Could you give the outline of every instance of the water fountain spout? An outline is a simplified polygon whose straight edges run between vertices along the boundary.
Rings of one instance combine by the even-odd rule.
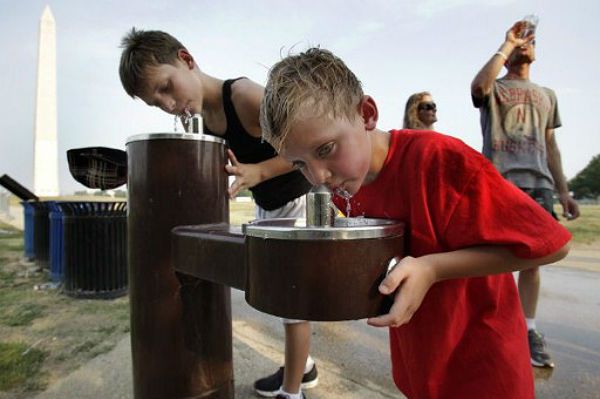
[[[318,186],[314,186],[306,195],[306,223],[307,227],[330,227],[335,225],[335,215],[336,211],[332,201],[332,193],[329,189],[322,185]]]

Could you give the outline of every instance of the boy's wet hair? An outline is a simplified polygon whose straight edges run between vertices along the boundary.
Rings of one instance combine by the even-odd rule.
[[[260,120],[263,138],[271,144],[277,151],[281,150],[286,137],[292,126],[297,120],[308,117],[329,117],[333,119],[343,117],[351,121],[358,116],[358,105],[364,96],[361,83],[343,61],[328,50],[317,48],[311,48],[306,51],[295,55],[289,55],[274,65],[270,70],[260,111]]]
[[[143,86],[145,79],[146,68],[149,66],[156,66],[162,64],[174,64],[178,56],[178,51],[185,48],[177,39],[167,33],[160,31],[149,31],[139,30],[134,27],[122,38],[121,45],[123,49],[120,62],[119,71],[121,82],[127,94],[133,97],[139,94]]]

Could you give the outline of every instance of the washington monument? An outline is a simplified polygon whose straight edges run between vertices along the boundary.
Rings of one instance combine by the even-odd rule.
[[[34,148],[34,193],[39,196],[55,196],[59,194],[58,175],[57,130],[56,87],[56,36],[55,21],[49,6],[46,6],[40,20],[40,26],[38,60],[37,91],[36,96]]]

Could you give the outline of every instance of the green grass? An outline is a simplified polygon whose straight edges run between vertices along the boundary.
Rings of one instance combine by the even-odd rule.
[[[49,281],[48,271],[38,271],[34,264],[23,261],[23,233],[0,223],[0,336],[4,342],[0,348],[0,397],[30,397],[57,379],[78,368],[94,357],[111,350],[129,329],[129,306],[128,297],[106,300],[74,299],[63,294],[58,290],[33,290],[35,285]],[[29,347],[33,348],[24,356],[20,355]]]
[[[0,391],[6,391],[21,388],[34,387],[31,384],[31,378],[39,373],[44,360],[47,356],[46,352],[33,348],[29,348],[28,344],[20,343],[14,343],[0,342]]]
[[[5,307],[0,313],[0,323],[4,324],[4,325],[13,327],[20,326],[27,326],[32,324],[32,321],[40,317],[45,316],[45,312],[46,306],[33,303],[18,303],[9,307]]]
[[[579,218],[571,221],[566,221],[562,218],[561,223],[573,234],[573,242],[579,244],[590,244],[600,242],[600,205],[580,205],[580,212],[581,214]],[[560,215],[562,213],[562,209],[559,205],[555,207],[555,212]]]

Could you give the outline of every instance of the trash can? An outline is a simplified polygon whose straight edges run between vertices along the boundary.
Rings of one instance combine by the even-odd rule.
[[[113,298],[126,294],[127,290],[127,225],[126,202],[59,202],[58,206],[62,212],[63,246],[63,291],[70,296],[82,298]]]
[[[33,223],[34,208],[29,201],[22,201],[21,204],[23,206],[24,216],[24,256],[26,260],[31,261],[34,259],[34,248],[33,244],[34,240],[34,221]]]
[[[33,208],[33,251],[35,264],[40,269],[49,269],[49,251],[50,237],[49,214],[49,204],[53,201],[34,201],[29,203]]]
[[[64,249],[63,230],[63,217],[61,208],[59,202],[54,202],[49,204],[49,220],[50,236],[49,240],[50,252],[49,256],[50,266],[50,277],[53,282],[58,283],[62,282],[63,278],[63,253]]]

